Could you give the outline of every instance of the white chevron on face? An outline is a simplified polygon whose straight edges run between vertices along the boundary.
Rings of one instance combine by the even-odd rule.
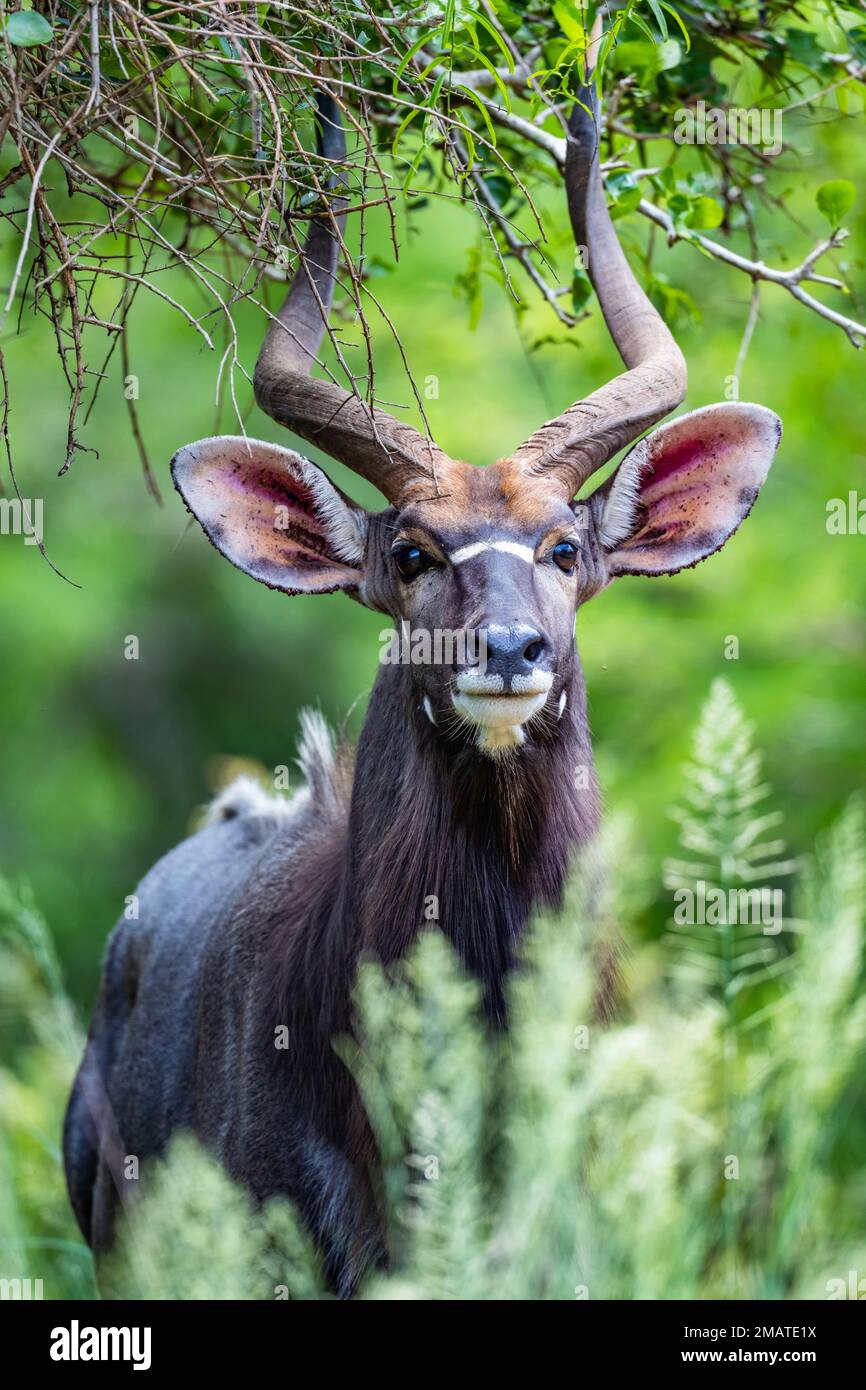
[[[496,540],[492,541],[479,541],[468,544],[451,553],[448,557],[449,561],[454,565],[462,563],[488,550],[495,550],[514,555],[530,563],[534,563],[535,556],[532,548],[510,540]]]

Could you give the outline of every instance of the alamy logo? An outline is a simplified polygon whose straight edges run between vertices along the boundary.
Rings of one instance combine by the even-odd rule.
[[[25,545],[41,545],[43,533],[43,499],[26,499],[15,497],[13,498],[0,498],[0,534],[23,536]]]
[[[694,108],[681,108],[675,113],[674,142],[680,145],[732,145],[761,146],[769,155],[778,155],[783,149],[781,109],[708,108],[705,101],[699,99]]]
[[[379,659],[381,664],[453,666],[471,666],[483,675],[487,664],[487,634],[485,629],[440,629],[412,628],[407,619],[402,619],[398,629],[385,629],[379,634],[380,648]]]
[[[69,1327],[56,1326],[51,1333],[50,1358],[56,1361],[132,1361],[134,1370],[148,1370],[151,1364],[151,1327],[106,1327],[80,1326],[78,1320],[73,1319]]]
[[[44,1299],[42,1278],[34,1280],[17,1278],[9,1279],[0,1277],[0,1301],[12,1300],[16,1301],[39,1300]]]
[[[764,887],[749,889],[742,888],[725,890],[699,879],[694,888],[680,888],[675,891],[673,920],[678,925],[762,925],[764,935],[776,935],[781,931],[783,919],[783,890]]]
[[[858,1271],[849,1269],[847,1280],[840,1278],[832,1278],[827,1281],[825,1286],[828,1299],[832,1301],[842,1300],[861,1301],[866,1300],[866,1278],[861,1278]]]
[[[846,498],[832,498],[827,501],[826,508],[827,515],[826,530],[829,535],[866,535],[866,498],[862,498],[855,490],[850,490]]]

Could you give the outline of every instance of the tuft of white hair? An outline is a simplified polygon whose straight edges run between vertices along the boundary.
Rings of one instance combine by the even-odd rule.
[[[316,510],[327,532],[329,542],[338,558],[350,564],[358,564],[363,561],[366,547],[368,524],[366,513],[350,505],[341,495],[322,471],[300,455],[294,455],[288,463],[289,469],[312,492]]]
[[[648,463],[647,451],[642,440],[624,459],[615,474],[605,505],[600,528],[600,539],[605,548],[611,549],[632,534],[636,524],[642,472]]]
[[[207,827],[239,817],[250,817],[284,826],[313,810],[330,815],[338,812],[344,807],[350,782],[347,770],[338,765],[334,735],[320,712],[306,709],[300,713],[301,735],[298,750],[297,762],[305,783],[291,798],[270,792],[253,776],[241,774],[216,796],[207,809],[202,825]]]
[[[209,805],[202,823],[203,828],[241,817],[250,817],[270,820],[282,823],[295,817],[303,807],[303,800],[307,795],[305,787],[291,797],[284,797],[268,791],[252,776],[243,773],[222,789]]]
[[[339,799],[335,742],[333,732],[320,712],[312,709],[303,709],[300,714],[301,733],[297,761],[314,803],[318,805],[330,804]]]

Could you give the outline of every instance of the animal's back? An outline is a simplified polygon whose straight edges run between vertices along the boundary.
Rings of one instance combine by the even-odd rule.
[[[245,912],[263,884],[280,883],[284,899],[291,902],[293,874],[303,872],[303,847],[338,840],[347,802],[337,785],[330,738],[320,721],[307,717],[301,759],[308,785],[291,800],[269,796],[247,778],[227,790],[211,808],[206,825],[159,861],[137,888],[137,918],[120,920],[108,942],[99,999],[68,1108],[64,1130],[64,1154],[70,1197],[83,1233],[96,1252],[110,1245],[118,1201],[136,1189],[126,1176],[131,1156],[140,1162],[163,1151],[173,1132],[188,1129],[258,1195],[298,1189],[304,1125],[270,1085],[274,1042],[266,1036],[264,976],[274,952],[274,933],[286,930],[286,915]]]

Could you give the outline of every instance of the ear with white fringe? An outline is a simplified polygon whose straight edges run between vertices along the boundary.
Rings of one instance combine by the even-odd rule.
[[[269,443],[237,437],[215,437],[183,447],[172,459],[172,478],[189,511],[198,520],[213,545],[237,567],[269,587],[292,593],[317,593],[347,590],[356,596],[363,578],[368,516],[331,483],[323,471],[293,451]]]
[[[722,403],[693,411],[651,432],[628,453],[613,476],[593,494],[592,502],[609,577],[627,573],[647,575],[670,574],[694,565],[720,549],[748,515],[766,477],[780,440],[782,427],[778,415],[765,407],[749,404]]]

